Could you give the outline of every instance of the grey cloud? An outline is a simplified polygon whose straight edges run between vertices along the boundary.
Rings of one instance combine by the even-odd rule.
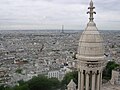
[[[15,23],[21,24],[34,23],[53,23],[57,24],[61,23],[66,24],[68,23],[73,24],[84,25],[88,18],[88,15],[86,15],[88,5],[90,0],[0,0],[0,21],[1,25],[3,23],[11,24],[9,23],[17,24]],[[119,8],[120,2],[119,0],[102,0],[104,1],[98,0],[93,0],[95,4],[97,13],[95,20],[96,20],[99,22],[97,23],[102,22],[103,27],[105,27],[104,25],[104,21],[108,22],[109,25],[109,22],[118,21],[119,21],[119,16],[120,12]],[[108,20],[111,19],[111,21]],[[108,16],[109,14],[109,18]]]

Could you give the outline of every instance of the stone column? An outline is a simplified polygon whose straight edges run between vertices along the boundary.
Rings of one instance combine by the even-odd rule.
[[[86,90],[89,90],[89,75],[90,74],[86,73]]]
[[[80,90],[84,90],[84,75],[82,70],[81,75],[81,79],[80,77],[81,81],[81,86],[80,84],[81,88]]]
[[[92,76],[92,90],[95,90],[95,72]]]
[[[100,74],[100,90],[101,90],[102,84],[102,71]]]
[[[100,90],[100,72],[97,76],[97,90]]]
[[[80,90],[81,84],[81,73],[79,69],[78,76],[78,90]]]

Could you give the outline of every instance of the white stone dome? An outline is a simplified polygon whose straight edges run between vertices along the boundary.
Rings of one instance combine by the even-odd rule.
[[[86,29],[84,30],[80,38],[79,42],[78,51],[77,58],[79,59],[83,58],[81,59],[89,60],[87,59],[92,60],[96,59],[95,60],[99,59],[97,60],[102,59],[103,61],[104,55],[104,50],[103,39],[98,31],[98,30],[95,23],[92,21],[90,21],[87,25]]]

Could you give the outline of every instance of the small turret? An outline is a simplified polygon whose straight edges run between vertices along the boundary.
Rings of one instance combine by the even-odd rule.
[[[76,90],[76,85],[73,80],[72,78],[70,82],[67,86],[67,90]]]

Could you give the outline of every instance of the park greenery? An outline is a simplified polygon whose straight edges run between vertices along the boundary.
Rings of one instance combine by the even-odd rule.
[[[0,86],[0,90],[64,90],[68,87],[67,86],[71,79],[73,79],[73,80],[77,85],[78,81],[78,72],[76,71],[72,71],[74,72],[70,72],[66,74],[62,81],[60,81],[56,78],[47,78],[47,77],[42,75],[35,77],[34,77],[28,81],[26,81],[26,82],[22,80],[17,82],[20,84],[13,87],[5,86],[4,85]],[[111,62],[108,62],[103,72],[103,79],[108,80],[112,79],[111,78],[112,70],[120,66],[113,61],[109,61]]]
[[[120,65],[118,63],[117,65],[115,61],[109,61],[106,66],[104,70],[103,71],[103,79],[108,80],[110,80],[112,76],[111,77],[112,73],[112,69],[113,70],[117,68],[120,67]]]
[[[46,76],[40,75],[36,77],[34,77],[28,81],[26,81],[26,82],[22,80],[17,82],[19,83],[19,84],[13,87],[5,86],[4,85],[0,86],[0,90],[66,90],[64,89],[68,86],[67,85],[70,81],[72,78],[75,82],[76,83],[77,83],[77,79],[78,75],[77,76],[77,71],[73,71],[75,72],[70,72],[66,74],[62,81],[60,81],[56,78],[47,78]]]
[[[14,72],[21,74],[22,73],[22,69],[18,69]]]
[[[4,85],[0,86],[0,90],[56,90],[60,88],[60,81],[56,78],[48,78],[45,76],[39,75],[41,76],[35,77],[34,77],[30,80],[26,82],[22,80],[17,82],[20,84],[13,87],[5,86]]]

